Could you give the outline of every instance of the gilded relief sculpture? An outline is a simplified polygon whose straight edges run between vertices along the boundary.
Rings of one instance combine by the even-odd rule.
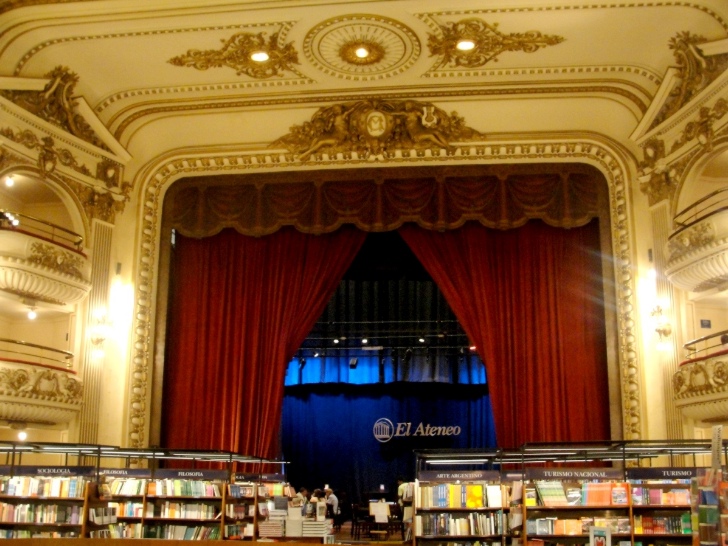
[[[455,149],[453,143],[473,140],[482,141],[485,135],[466,126],[463,119],[455,112],[449,114],[431,104],[409,100],[405,101],[362,101],[340,104],[322,108],[313,115],[310,121],[292,127],[289,133],[272,143],[270,147],[284,147],[296,155],[299,160],[306,161],[315,153],[335,154],[356,152],[361,158],[382,158],[396,150],[408,150],[443,149],[452,154]]]

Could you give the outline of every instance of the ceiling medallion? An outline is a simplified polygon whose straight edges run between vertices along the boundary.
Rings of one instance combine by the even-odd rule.
[[[385,17],[358,14],[340,17],[324,21],[312,29],[306,36],[303,43],[303,53],[312,64],[325,73],[336,77],[363,81],[390,77],[406,71],[420,57],[421,45],[416,35],[411,29],[399,22]]]
[[[281,47],[278,43],[278,33],[272,34],[266,43],[264,33],[253,34],[249,33],[238,33],[223,41],[223,45],[221,49],[200,50],[194,49],[188,50],[186,54],[171,58],[168,62],[177,66],[190,66],[200,70],[206,70],[210,68],[227,67],[234,69],[238,75],[244,74],[254,78],[263,79],[278,75],[287,70],[292,70],[292,64],[298,64],[298,55],[291,42]],[[256,60],[260,54],[266,54],[261,61]]]
[[[538,31],[505,34],[499,31],[497,23],[491,25],[477,18],[470,18],[440,26],[441,36],[429,34],[428,45],[432,56],[440,56],[441,60],[438,67],[457,67],[474,68],[481,67],[491,61],[498,61],[497,57],[504,52],[522,51],[528,53],[532,53],[544,47],[562,42],[565,38],[554,35],[544,35]],[[462,49],[460,44],[467,42],[469,49]]]

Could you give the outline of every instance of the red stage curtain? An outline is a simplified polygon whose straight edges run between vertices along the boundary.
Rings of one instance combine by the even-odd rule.
[[[609,411],[602,275],[598,223],[594,221],[586,226],[569,230],[550,227],[539,221],[530,221],[523,227],[506,231],[493,230],[474,223],[446,232],[427,231],[412,225],[403,226],[399,231],[440,288],[485,363],[499,447],[517,447],[526,442],[548,442],[606,440],[610,438]]]
[[[286,227],[264,238],[252,238],[227,229],[215,236],[201,240],[177,236],[172,265],[176,288],[170,302],[164,384],[165,426],[163,431],[165,447],[232,451],[244,454],[272,458],[278,456],[279,433],[286,366],[318,319],[364,240],[366,233],[347,226],[331,234],[310,236]]]

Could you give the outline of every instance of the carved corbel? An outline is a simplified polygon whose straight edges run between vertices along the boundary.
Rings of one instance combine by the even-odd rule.
[[[640,173],[638,177],[640,189],[647,197],[651,206],[663,200],[671,198],[675,190],[674,178],[674,174],[665,160],[665,146],[663,141],[654,137],[644,145],[644,159],[640,164]]]

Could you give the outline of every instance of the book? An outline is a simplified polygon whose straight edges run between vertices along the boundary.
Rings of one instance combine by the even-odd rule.
[[[611,491],[611,501],[613,505],[624,505],[628,504],[628,488],[626,484],[613,484]]]
[[[486,486],[487,506],[490,507],[500,508],[503,507],[502,489],[499,484],[488,484]]]

